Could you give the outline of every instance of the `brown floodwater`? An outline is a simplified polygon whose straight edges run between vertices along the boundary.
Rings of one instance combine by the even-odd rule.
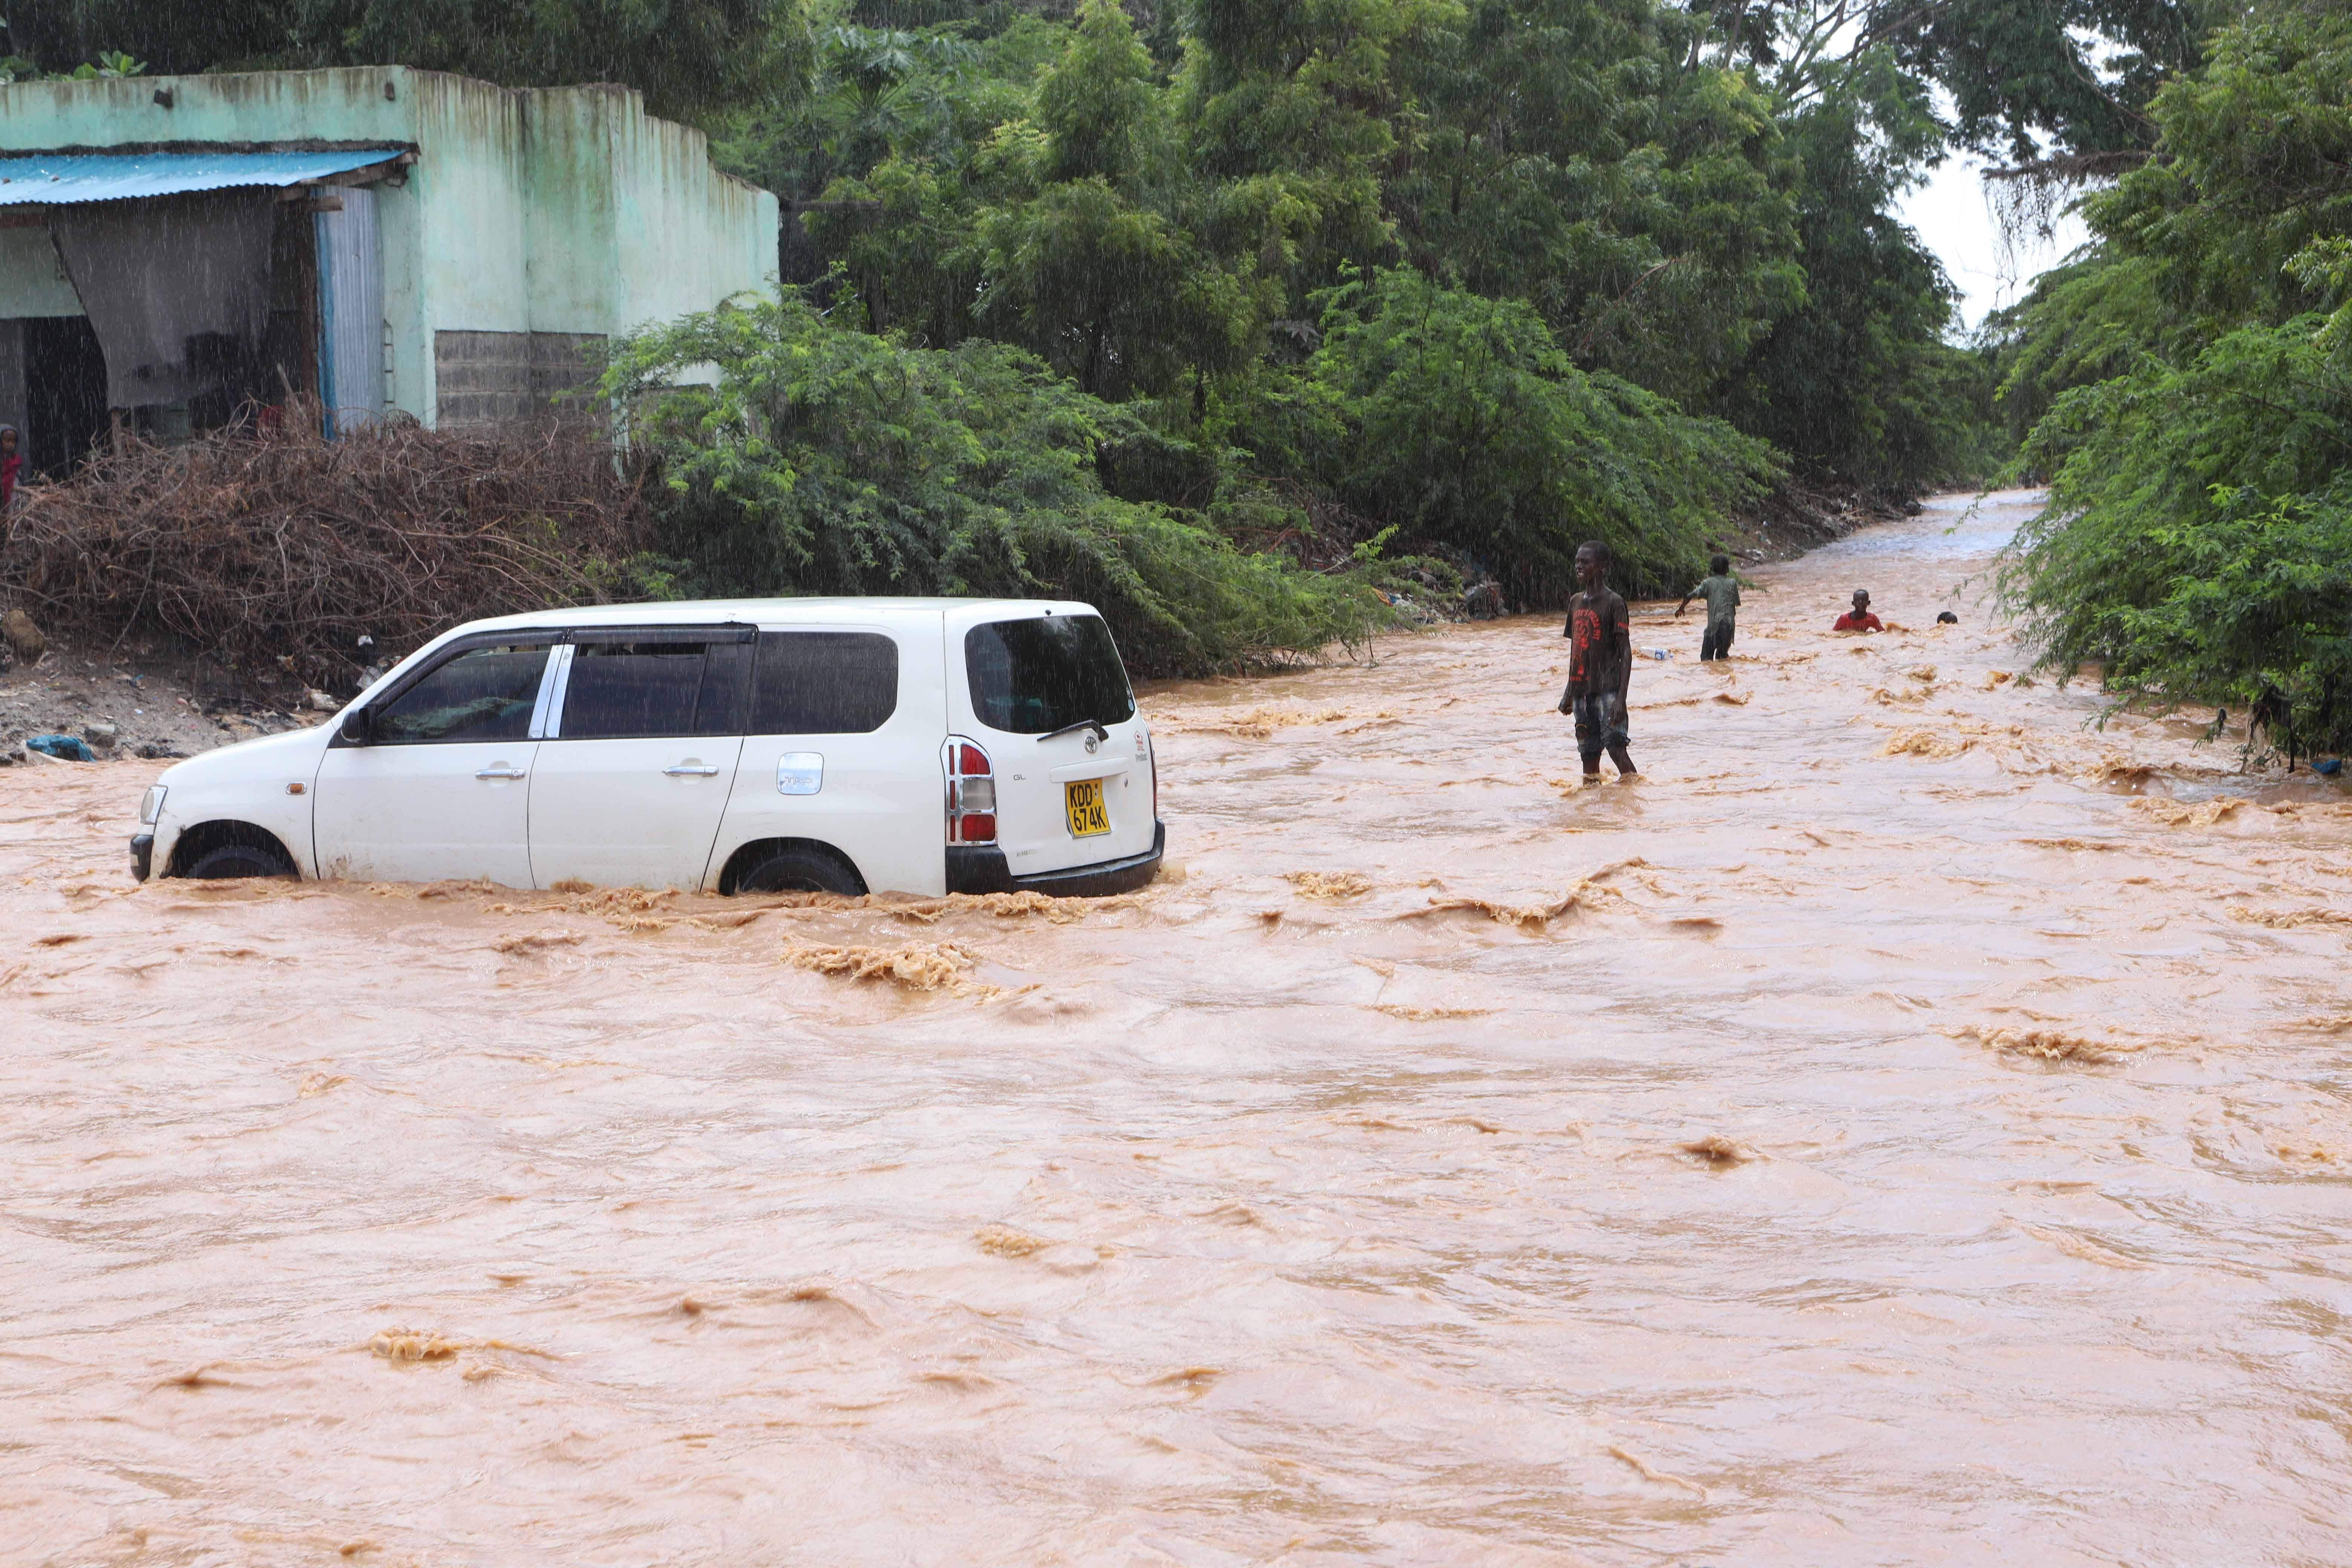
[[[2245,774],[2188,719],[2095,721],[2098,697],[2035,681],[1983,598],[1988,554],[2031,509],[2013,494],[1971,512],[1958,500],[1757,575],[1728,666],[1698,665],[1699,618],[1640,605],[1633,710],[1639,784],[1576,788],[1556,622],[1529,617],[1382,642],[1376,664],[1152,691],[1172,869],[1143,895],[1086,908],[999,898],[880,905],[372,885],[131,884],[123,847],[152,763],[0,773],[0,1561],[62,1564],[2321,1563],[2351,1561],[2352,801],[2330,784]],[[1825,629],[1856,585],[1903,631],[1861,639]]]

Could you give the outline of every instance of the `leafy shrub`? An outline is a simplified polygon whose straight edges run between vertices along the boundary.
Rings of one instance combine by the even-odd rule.
[[[630,410],[635,456],[654,465],[657,551],[674,563],[677,591],[727,595],[876,594],[1075,597],[1096,604],[1109,620],[1131,667],[1143,673],[1195,673],[1301,655],[1362,635],[1389,615],[1361,574],[1310,574],[1286,556],[1243,553],[1191,510],[1121,500],[1105,490],[1097,454],[1153,448],[1135,414],[1086,395],[1021,349],[981,339],[934,351],[834,325],[794,292],[779,301],[751,300],[646,330],[613,346],[602,391]],[[715,367],[714,383],[679,385],[703,367]]]
[[[1322,342],[1293,377],[1276,384],[1252,426],[1264,461],[1291,468],[1343,497],[1364,515],[1463,553],[1498,576],[1519,602],[1554,604],[1574,591],[1573,552],[1587,539],[1606,542],[1616,559],[1612,581],[1627,593],[1677,591],[1702,574],[1710,538],[1729,506],[1759,494],[1776,471],[1769,447],[1717,420],[1685,415],[1671,402],[1609,374],[1579,371],[1530,306],[1443,287],[1402,268],[1342,286],[1323,297]]]
[[[2071,671],[2080,660],[2104,660],[2108,689],[2135,696],[2251,701],[2272,691],[2289,710],[2271,740],[2295,752],[2352,743],[2352,376],[2314,340],[2321,317],[2228,334],[2179,372],[2150,359],[2133,374],[2066,394],[2036,429],[2022,459],[2052,473],[2051,505],[2023,536],[2009,581],[2047,664]]]
[[[2021,540],[2006,582],[2049,666],[2069,671],[2082,659],[2104,660],[2112,690],[2166,700],[2264,700],[2274,743],[2293,752],[2351,744],[2352,611],[2352,358],[2345,339],[2352,290],[2352,15],[2335,7],[2264,10],[2216,35],[2206,68],[2168,86],[2155,100],[2160,155],[2085,204],[2100,248],[2045,286],[2020,315],[2006,398],[2025,410],[2050,400],[2021,449],[2019,471],[2050,476],[2050,506]]]

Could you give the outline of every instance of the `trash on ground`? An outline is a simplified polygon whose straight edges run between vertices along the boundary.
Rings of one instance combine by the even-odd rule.
[[[89,744],[78,736],[51,733],[29,737],[25,743],[27,749],[58,760],[90,763],[98,760]]]

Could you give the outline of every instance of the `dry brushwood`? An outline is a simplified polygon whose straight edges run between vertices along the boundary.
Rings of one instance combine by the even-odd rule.
[[[26,489],[0,542],[0,600],[31,606],[47,625],[111,640],[133,631],[161,631],[247,669],[274,659],[314,685],[350,688],[362,633],[386,656],[404,652],[453,624],[484,616],[605,599],[615,565],[646,547],[647,517],[635,484],[615,470],[610,449],[592,431],[561,422],[434,431],[400,417],[329,442],[313,410],[294,409],[275,427],[245,422],[169,447],[135,439],[95,451],[68,481]]]

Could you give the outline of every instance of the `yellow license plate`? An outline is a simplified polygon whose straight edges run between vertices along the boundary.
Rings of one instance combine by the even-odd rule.
[[[1103,779],[1070,781],[1066,784],[1066,807],[1069,829],[1074,837],[1108,834],[1110,826],[1103,796]]]

